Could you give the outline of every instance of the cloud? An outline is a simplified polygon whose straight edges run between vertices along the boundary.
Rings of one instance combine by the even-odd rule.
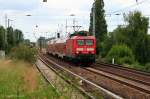
[[[67,9],[71,9],[69,8],[75,9],[82,8],[82,6],[90,4],[93,4],[91,3],[95,0],[49,0],[47,4],[46,5],[50,8],[54,8]]]
[[[0,5],[1,3],[0,8],[2,10],[19,10],[24,11],[33,9],[37,8],[38,4],[39,4],[39,0],[28,0],[30,1],[26,0],[6,0],[8,1],[4,0],[0,0]]]
[[[55,11],[59,11],[56,13],[61,13],[63,10],[64,14],[69,14],[73,13],[78,15],[79,13],[79,15],[85,12],[89,12],[90,9],[92,5],[92,2],[95,0],[49,0],[47,4],[44,5],[50,10]]]
[[[0,9],[0,13],[4,12],[3,13],[3,16],[1,13],[0,20],[0,24],[1,24],[5,25],[5,21],[4,14],[7,13],[9,18],[13,20],[15,20],[10,23],[16,27],[20,29],[25,33],[25,37],[31,39],[35,41],[34,37],[33,32],[35,32],[35,24],[39,25],[39,30],[37,34],[35,35],[40,35],[44,32],[50,31],[51,34],[55,33],[58,29],[58,24],[65,24],[66,18],[68,21],[68,25],[72,25],[72,23],[73,17],[68,16],[71,14],[75,14],[76,16],[74,17],[79,25],[82,25],[84,29],[88,30],[90,19],[90,14],[92,5],[94,1],[95,0],[47,0],[48,2],[43,4],[42,0],[0,0],[0,5],[1,3]],[[111,12],[127,7],[136,3],[136,0],[104,0],[105,6],[105,10],[106,14],[110,12]],[[108,26],[108,30],[111,31],[115,28],[116,28],[118,24],[123,24],[123,20],[122,16],[109,16],[105,19],[107,19]],[[122,11],[120,12],[127,11],[125,12],[136,10],[141,10],[144,14],[146,13],[150,13],[148,9],[150,8],[149,2],[145,3],[147,2],[144,3],[139,5],[135,7],[131,8]],[[24,15],[30,14],[33,16],[28,17]],[[143,0],[139,0],[139,2],[141,1],[145,1]],[[27,34],[25,32],[30,32]],[[31,36],[28,36],[29,34],[30,33]],[[65,31],[65,26],[64,29]]]
[[[135,1],[137,0],[113,0],[113,2],[119,4],[124,5],[127,6],[125,5],[130,5],[137,2]],[[140,1],[141,0],[139,0],[139,1]]]

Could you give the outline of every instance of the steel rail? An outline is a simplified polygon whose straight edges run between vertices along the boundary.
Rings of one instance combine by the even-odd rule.
[[[144,92],[148,94],[150,94],[150,90],[145,89],[139,86],[137,86],[134,84],[133,83],[135,82],[129,82],[131,83],[127,82],[130,81],[126,78],[125,77],[122,81],[122,78],[120,79],[121,78],[111,73],[105,73],[105,74],[99,70],[98,69],[90,68],[84,68],[87,70],[96,74],[101,75],[113,80],[126,85],[136,89]],[[104,70],[104,72],[105,72],[105,71]],[[126,79],[128,80],[125,80]]]
[[[36,63],[35,65],[38,70],[42,75],[43,77],[46,81],[47,82],[54,88],[56,89],[54,86],[45,74]],[[57,89],[56,91],[58,92]]]
[[[122,99],[124,98],[120,96],[115,94],[115,93],[112,92],[94,83],[76,74],[67,69],[62,66],[47,58],[43,56],[44,58],[52,64],[65,71],[76,77],[80,78],[81,80],[97,88],[108,95],[115,99]]]
[[[124,78],[137,82],[150,86],[150,82],[147,82],[143,80],[132,77],[125,75],[117,73],[112,71],[106,70],[102,68],[98,67],[92,67],[92,68],[102,71],[107,72],[111,74],[119,76],[123,78]],[[125,70],[125,72],[129,72],[128,71]],[[129,71],[130,72],[132,73],[133,72]],[[114,69],[115,69],[115,68],[114,67]],[[135,73],[134,72],[134,74],[135,74]],[[138,73],[138,75],[139,75],[139,74]],[[140,73],[140,75],[141,75],[141,74]]]
[[[131,71],[130,72],[144,75],[149,76],[150,76],[150,73],[146,72],[145,72],[131,68],[127,67],[123,67],[122,65],[114,64],[107,63],[101,62],[97,62],[95,65],[109,66],[113,67],[123,70]]]
[[[53,71],[60,77],[67,82],[67,83],[72,85],[76,88],[83,94],[89,98],[87,99],[95,99],[95,98],[86,92],[82,89],[73,84],[71,81],[67,80],[64,76],[60,75],[60,73],[56,71],[58,70],[56,70],[50,66],[51,65],[46,62],[40,57],[39,58],[40,60]],[[44,58],[45,58],[45,57],[44,56]]]

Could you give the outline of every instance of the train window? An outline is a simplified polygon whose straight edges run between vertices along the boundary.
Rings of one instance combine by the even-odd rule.
[[[77,44],[80,45],[84,45],[84,40],[77,40]]]
[[[93,45],[93,40],[86,40],[85,44],[86,42],[86,45]]]

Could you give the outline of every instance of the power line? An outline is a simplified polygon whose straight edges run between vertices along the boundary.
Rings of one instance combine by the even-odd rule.
[[[129,6],[125,7],[115,11],[110,12],[107,14],[112,14],[124,11],[125,10],[129,9],[133,7],[138,6],[144,3],[145,2],[150,1],[148,0],[144,0],[139,2],[138,2]]]

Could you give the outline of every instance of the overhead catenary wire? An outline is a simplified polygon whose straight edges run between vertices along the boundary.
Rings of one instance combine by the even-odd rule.
[[[139,1],[133,4],[128,6],[115,11],[108,12],[107,14],[111,14],[109,15],[116,13],[121,12],[119,13],[124,13],[125,11],[126,10],[127,10],[140,5],[150,0],[141,0],[143,1]]]

